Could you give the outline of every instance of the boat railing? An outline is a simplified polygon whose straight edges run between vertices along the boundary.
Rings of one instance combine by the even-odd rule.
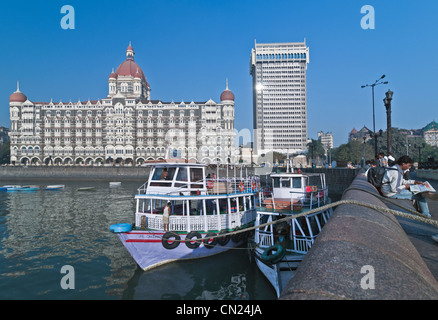
[[[312,246],[316,238],[327,221],[329,217],[327,212],[318,212],[310,215],[298,218],[292,218],[288,223],[290,228],[288,232],[291,241],[286,250],[292,252],[303,254],[307,253]],[[266,249],[274,245],[276,242],[274,227],[275,223],[255,229],[255,239],[261,249]],[[274,216],[280,216],[280,213],[274,212],[258,211],[256,220],[258,225],[274,222],[275,221]],[[260,217],[264,217],[263,221]]]
[[[221,230],[231,230],[237,227],[248,224],[254,220],[256,216],[256,212],[255,208],[248,208],[247,210],[225,214],[217,213],[214,209],[212,214],[204,214],[202,210],[201,210],[199,215],[169,215],[169,231],[174,231],[178,232],[183,231],[187,232],[196,231],[209,231],[214,230],[218,232]],[[163,219],[163,214],[145,213],[136,213],[136,225],[142,228],[157,230],[164,230]]]
[[[271,224],[270,225],[263,226],[265,227],[255,229],[255,237],[256,241],[260,247],[265,248],[266,248],[270,247],[274,245],[274,240],[273,225]],[[257,214],[256,220],[256,224],[259,225],[267,223],[271,223],[273,220],[273,217],[279,214],[275,213],[263,212],[263,216],[268,218],[262,221],[260,219],[262,216],[261,214]]]
[[[183,192],[202,190],[206,190],[206,194],[225,194],[238,193],[259,192],[261,189],[260,182],[260,178],[256,176],[249,176],[251,177],[231,178],[208,178],[192,182],[180,183],[178,187],[169,191],[169,187],[163,187],[163,191],[161,191],[154,189],[153,194],[171,195],[177,195]],[[148,182],[146,182],[137,189],[138,194],[148,194],[147,190]],[[205,186],[205,188],[189,188],[194,184]]]
[[[315,189],[308,191],[300,192],[302,191],[290,191],[290,209],[285,210],[279,207],[278,202],[276,207],[276,200],[274,196],[274,192],[265,190],[263,193],[267,202],[260,202],[259,210],[264,211],[275,212],[281,210],[284,214],[284,211],[290,211],[294,213],[300,212],[303,210],[310,210],[321,206],[326,204],[328,200],[328,189],[326,186],[325,188]]]

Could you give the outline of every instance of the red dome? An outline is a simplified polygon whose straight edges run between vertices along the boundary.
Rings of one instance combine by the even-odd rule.
[[[114,72],[114,71],[110,74],[109,78],[111,78],[116,79],[117,77],[117,76]]]
[[[146,81],[146,78],[142,70],[135,61],[131,60],[132,59],[127,59],[121,64],[119,66],[116,70],[116,72],[115,72],[117,76],[130,76],[135,77],[137,74],[137,70],[143,80]]]
[[[234,101],[235,99],[234,95],[230,90],[226,89],[227,90],[223,91],[220,97],[221,102],[222,101],[229,100]]]
[[[27,99],[26,95],[25,95],[21,92],[20,91],[16,91],[10,95],[9,100],[11,102],[25,102]]]

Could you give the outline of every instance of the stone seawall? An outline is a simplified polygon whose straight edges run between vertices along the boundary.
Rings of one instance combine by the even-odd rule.
[[[357,205],[343,205],[336,208],[333,215],[320,234],[309,252],[299,266],[295,275],[281,295],[281,299],[288,300],[309,300],[313,299],[330,300],[341,300],[345,299],[362,300],[434,300],[438,299],[438,283],[395,217],[391,214]],[[381,200],[369,193],[359,190],[347,190],[342,199],[347,200],[352,199],[379,206],[387,207]],[[364,176],[358,175],[350,187],[359,188],[377,195],[376,189],[367,183]]]
[[[416,177],[419,178],[427,180],[438,180],[438,170],[428,169],[417,169],[416,172]]]
[[[101,180],[108,181],[113,180],[146,181],[150,169],[145,167],[95,167],[89,166],[73,167],[50,166],[30,167],[17,167],[10,166],[6,167],[0,167],[0,179],[5,181],[18,180],[69,180]]]
[[[362,169],[333,168],[305,168],[302,172],[315,173],[325,173],[326,179],[326,183],[329,188],[330,194],[337,194],[341,195],[344,191],[353,181],[358,174]]]
[[[63,180],[67,179],[72,180],[105,180],[107,181],[116,179],[145,181],[150,169],[146,167],[108,167],[76,166],[67,167],[57,166],[32,166],[28,167],[16,166],[9,166],[5,167],[0,167],[0,180]],[[331,193],[338,194],[342,194],[346,187],[350,185],[359,171],[359,169],[339,169],[311,168],[305,168],[302,172],[322,172],[326,174],[326,181]],[[221,168],[220,172],[220,176],[227,176],[226,169]],[[234,175],[234,170],[230,169],[228,173],[230,177]],[[236,170],[236,175],[240,177],[240,170]],[[265,181],[267,176],[263,174],[262,181]],[[251,170],[249,167],[246,173],[251,174]],[[216,170],[207,170],[212,173],[216,173]],[[246,172],[245,170],[242,175],[245,176]]]

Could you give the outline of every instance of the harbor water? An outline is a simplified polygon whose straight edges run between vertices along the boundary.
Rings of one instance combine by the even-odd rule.
[[[45,300],[97,299],[104,300],[118,299],[175,300],[209,300],[218,299],[235,300],[239,299],[260,300],[268,300],[275,299],[275,292],[253,262],[251,264],[245,247],[235,249],[219,255],[198,260],[174,262],[146,272],[140,269],[126,250],[116,235],[109,231],[110,225],[118,223],[133,223],[135,207],[134,196],[141,182],[123,182],[119,187],[110,187],[109,182],[80,181],[62,182],[65,186],[64,190],[52,191],[43,190],[44,186],[51,184],[59,184],[59,181],[43,181],[21,182],[1,181],[1,185],[20,184],[34,184],[42,186],[40,191],[0,192],[0,299],[26,300],[30,299]],[[78,187],[96,187],[95,191],[78,191]],[[67,276],[69,287],[65,287]]]

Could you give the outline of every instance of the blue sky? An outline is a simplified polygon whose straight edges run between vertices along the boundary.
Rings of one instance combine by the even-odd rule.
[[[308,136],[316,139],[318,131],[333,132],[335,147],[347,142],[348,134],[353,128],[372,127],[372,109],[371,88],[361,89],[361,85],[374,82],[384,73],[389,84],[376,87],[376,129],[386,129],[386,112],[382,101],[388,88],[394,92],[392,119],[392,126],[402,128],[421,128],[437,118],[436,74],[438,74],[437,1],[354,0],[334,1],[257,0],[149,1],[58,1],[10,1],[3,4],[0,12],[1,68],[3,74],[0,78],[0,125],[9,127],[9,95],[16,90],[16,81],[20,80],[20,89],[32,101],[73,101],[105,98],[108,92],[107,80],[111,70],[124,61],[126,47],[131,40],[135,51],[135,60],[142,68],[151,86],[151,98],[166,101],[204,101],[211,98],[217,102],[228,78],[230,90],[235,94],[236,111],[235,128],[252,128],[252,92],[249,59],[256,38],[257,43],[306,41],[310,49],[310,61],[307,72],[308,100]],[[75,30],[63,30],[59,24],[63,15],[60,11],[63,5],[72,5],[75,10]],[[362,30],[360,23],[363,16],[360,11],[363,5],[372,5],[375,10],[375,30]]]

